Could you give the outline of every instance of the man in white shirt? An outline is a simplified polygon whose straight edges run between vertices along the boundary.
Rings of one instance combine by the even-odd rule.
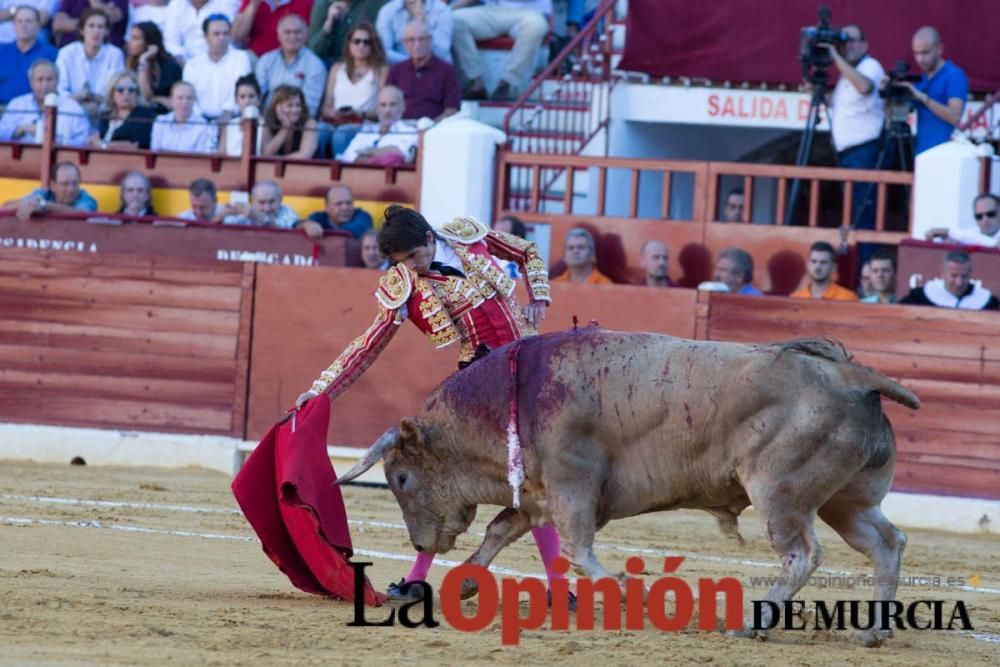
[[[226,16],[230,23],[235,17],[239,4],[238,0],[171,0],[164,33],[164,47],[182,64],[194,57],[206,53],[207,49],[204,32],[204,20],[216,14]]]
[[[316,117],[323,94],[327,72],[326,67],[317,55],[305,46],[308,28],[306,22],[296,14],[287,14],[279,20],[277,30],[280,47],[264,54],[258,61],[256,67],[256,77],[262,89],[264,99],[280,85],[287,84],[300,88],[304,94],[310,117]]]
[[[15,98],[8,104],[3,115],[0,119],[0,141],[14,141],[26,143],[41,143],[44,135],[44,100],[47,95],[57,91],[59,77],[57,67],[50,61],[42,59],[34,62],[29,70],[29,82],[32,92]],[[76,101],[66,95],[59,95],[56,135],[56,144],[68,146],[83,146],[87,144],[91,129],[84,110]]]
[[[991,193],[985,192],[977,195],[973,202],[973,214],[976,224],[975,228],[954,226],[950,228],[932,228],[925,234],[928,240],[940,239],[962,244],[996,248],[1000,246],[1000,197]]]
[[[183,70],[183,79],[193,85],[196,90],[200,112],[207,118],[215,120],[230,112],[236,112],[235,91],[235,83],[242,76],[252,71],[249,57],[245,51],[231,48],[231,25],[229,20],[222,16],[213,16],[206,20],[204,26],[205,39],[208,46],[207,52],[188,61]]]
[[[217,127],[209,123],[202,115],[194,113],[196,94],[194,89],[188,82],[180,81],[172,85],[170,100],[172,112],[158,117],[152,127],[150,151],[166,151],[208,153],[214,152],[217,141]]]
[[[56,62],[59,72],[59,88],[61,93],[71,96],[91,114],[95,114],[105,97],[110,79],[124,69],[124,55],[119,48],[107,43],[110,25],[107,15],[99,10],[87,9],[81,16],[81,39],[64,46],[59,50]]]
[[[465,95],[468,99],[483,99],[487,95],[482,78],[482,64],[475,41],[490,39],[505,35],[513,36],[514,44],[499,83],[493,94],[494,100],[511,100],[517,88],[530,79],[539,48],[549,29],[547,17],[552,14],[552,0],[482,0],[477,6],[475,0],[453,0],[450,5],[453,11],[453,33],[452,40],[456,66],[470,83]]]
[[[876,169],[881,145],[880,138],[885,122],[884,104],[879,95],[879,85],[885,74],[881,64],[868,54],[868,45],[861,26],[847,25],[841,29],[850,38],[842,47],[842,52],[832,45],[824,43],[840,73],[840,77],[829,98],[832,141],[837,152],[839,166],[858,169]],[[852,220],[860,229],[875,229],[875,205],[872,188],[866,182],[853,185]]]
[[[229,205],[236,214],[227,216],[223,220],[224,224],[247,225],[285,229],[292,229],[299,223],[299,217],[292,209],[282,203],[282,193],[279,185],[275,181],[266,180],[257,182],[251,190],[251,199],[249,207],[245,204]]]
[[[379,118],[378,122],[366,122],[352,140],[343,154],[337,158],[343,162],[358,163],[372,162],[374,158],[395,154],[400,162],[410,162],[414,160],[419,136],[416,126],[401,119],[405,108],[403,92],[397,87],[392,85],[386,85],[379,91],[376,112]]]

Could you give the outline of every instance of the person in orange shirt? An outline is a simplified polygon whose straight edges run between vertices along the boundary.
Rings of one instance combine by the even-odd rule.
[[[858,301],[858,297],[854,292],[836,284],[832,278],[835,267],[835,252],[832,245],[824,241],[817,241],[810,247],[807,264],[808,284],[789,295],[794,298],[808,298],[843,301]]]
[[[613,284],[612,280],[596,269],[596,257],[595,242],[590,232],[580,226],[568,231],[564,244],[563,260],[567,268],[565,272],[552,279],[552,282],[571,282],[595,285],[600,284]]]

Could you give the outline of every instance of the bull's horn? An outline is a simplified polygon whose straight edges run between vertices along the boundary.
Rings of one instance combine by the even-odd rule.
[[[384,432],[379,438],[364,454],[355,466],[335,481],[337,485],[352,481],[373,467],[375,463],[381,459],[387,451],[398,444],[400,435],[398,428],[394,427]]]

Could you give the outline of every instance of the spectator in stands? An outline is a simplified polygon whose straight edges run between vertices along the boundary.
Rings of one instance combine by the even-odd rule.
[[[238,157],[243,154],[243,117],[249,107],[255,107],[258,119],[261,102],[261,91],[255,76],[251,73],[237,79],[235,86],[235,98],[238,109],[238,113],[220,128],[219,151],[227,156]],[[263,130],[263,122],[258,120],[255,154],[259,154],[262,148]]]
[[[831,134],[840,167],[860,169],[876,169],[881,145],[880,139],[885,121],[884,103],[879,94],[879,86],[886,74],[878,61],[868,54],[868,45],[862,27],[853,23],[840,29],[849,36],[849,41],[839,47],[826,43],[821,45],[827,49],[840,75],[836,85],[827,98],[831,116]],[[870,183],[853,183],[852,220],[860,229],[875,229],[875,208]]]
[[[14,210],[19,219],[26,220],[35,212],[52,212],[57,213],[87,211],[92,212],[97,210],[97,201],[80,187],[81,180],[80,171],[75,164],[68,162],[59,162],[52,169],[50,188],[39,188],[23,198],[6,202],[0,210]]]
[[[389,269],[389,261],[382,256],[378,243],[378,231],[373,228],[365,231],[361,238],[361,257],[365,268],[383,270]]]
[[[326,87],[326,95],[321,114],[323,120],[335,126],[330,154],[336,156],[343,152],[360,129],[362,121],[377,120],[376,103],[378,92],[384,84],[388,75],[382,44],[369,23],[362,23],[352,28],[347,36],[341,61],[331,66]]]
[[[133,27],[141,23],[153,23],[162,36],[165,33],[167,24],[171,15],[170,0],[131,0],[129,10],[129,24]]]
[[[868,263],[871,284],[870,293],[859,299],[863,303],[875,303],[892,304],[896,303],[895,285],[896,279],[895,259],[892,253],[886,250],[879,250],[874,253]]]
[[[309,117],[304,94],[301,89],[291,85],[282,84],[274,90],[264,115],[261,154],[267,156],[284,156],[301,159],[311,159],[316,152],[318,144],[318,127],[316,121]]]
[[[380,9],[387,0],[315,0],[310,14],[308,46],[326,63],[331,64],[339,58],[346,47],[346,38],[349,31],[355,26],[365,23],[374,25]]]
[[[61,0],[52,22],[53,39],[57,46],[64,47],[82,35],[86,19],[85,14],[90,11],[101,11],[108,20],[106,35],[111,43],[117,47],[124,46],[125,29],[128,23],[128,0]]]
[[[140,104],[140,88],[137,78],[131,72],[123,71],[112,78],[105,97],[106,103],[99,118],[98,131],[90,136],[90,142],[92,146],[104,148],[108,147],[149,149],[153,122],[158,114],[151,108]]]
[[[13,141],[25,143],[42,143],[45,129],[44,100],[49,93],[57,93],[59,76],[55,64],[50,61],[42,59],[34,62],[29,69],[29,84],[32,92],[17,97],[10,101],[0,119],[0,141]],[[59,94],[57,107],[58,119],[56,126],[56,144],[70,146],[85,146],[91,133],[91,128],[84,109],[77,102],[67,95]]]
[[[942,143],[949,141],[955,128],[960,124],[965,103],[969,90],[968,78],[965,72],[952,62],[942,59],[943,47],[939,32],[933,27],[925,26],[916,31],[912,41],[914,58],[923,73],[921,80],[915,85],[905,81],[901,84],[908,88],[915,100],[917,127],[915,150],[917,154]]]
[[[507,215],[495,221],[493,225],[494,230],[510,234],[522,239],[527,239],[527,231],[525,225],[518,217],[511,215]],[[507,274],[514,279],[518,279],[522,277],[518,266],[516,262],[495,257],[494,260],[498,262]]]
[[[973,202],[974,216],[977,229],[954,226],[950,228],[933,228],[927,231],[926,236],[928,240],[940,239],[961,244],[995,248],[1000,246],[1000,197],[991,193],[986,192],[978,194]]]
[[[90,116],[95,117],[113,76],[124,69],[124,57],[120,48],[106,42],[109,24],[107,15],[100,9],[87,9],[80,16],[81,39],[60,48],[56,61],[59,72],[59,86],[62,93],[72,96],[87,111]]]
[[[752,256],[742,248],[732,247],[721,251],[717,260],[714,273],[714,280],[725,284],[730,293],[757,296],[762,296],[763,292],[752,285],[754,268]]]
[[[182,65],[196,56],[205,54],[209,48],[205,39],[204,22],[208,17],[216,15],[225,16],[231,23],[235,16],[235,8],[233,0],[172,0],[164,32],[165,49],[176,58]]]
[[[649,287],[672,287],[673,283],[668,275],[669,265],[669,253],[666,244],[656,239],[648,239],[641,245],[639,264],[643,272],[643,280],[642,285]]]
[[[542,42],[549,30],[547,15],[551,15],[551,0],[482,0],[480,5],[472,6],[475,0],[454,0],[451,4],[454,19],[453,48],[456,64],[462,75],[469,83],[464,97],[471,99],[485,99],[487,93],[482,77],[482,65],[475,41],[490,39],[506,35],[513,37],[514,45],[499,83],[492,96],[494,100],[504,101],[513,99],[517,87],[530,77]]]
[[[419,135],[415,126],[411,123],[402,120],[405,107],[402,91],[394,85],[387,85],[378,94],[377,114],[379,118],[378,123],[366,122],[359,133],[353,138],[344,153],[338,157],[341,161],[387,165],[411,162],[415,159]]]
[[[817,241],[812,244],[809,251],[807,267],[808,284],[791,294],[791,298],[807,298],[843,301],[858,301],[857,295],[852,291],[842,287],[834,282],[833,275],[836,266],[835,261],[836,254],[832,245],[825,241]]]
[[[11,44],[21,39],[17,34],[17,11],[21,6],[35,10],[34,15],[38,24],[37,34],[42,27],[49,24],[51,17],[51,9],[58,4],[58,0],[0,0],[0,45]],[[47,60],[55,57],[46,55]],[[25,67],[25,71],[30,64],[29,62]],[[48,43],[46,39],[41,40]]]
[[[285,0],[281,2],[258,0],[242,0],[239,12],[233,24],[233,39],[258,56],[262,55],[279,47],[278,36],[278,24],[284,17],[292,14],[297,15],[304,21],[308,21],[314,0]]]
[[[216,186],[211,180],[204,178],[198,178],[193,181],[189,187],[189,199],[191,208],[176,216],[181,219],[208,223],[215,222],[221,222],[226,215],[235,214],[235,210],[228,205],[218,203]]]
[[[57,58],[57,50],[46,42],[38,39],[42,13],[34,7],[26,5],[21,6],[9,5],[14,10],[13,14],[3,11],[0,15],[7,21],[0,24],[0,28],[10,30],[14,39],[8,41],[0,39],[0,63],[4,63],[0,70],[0,105],[5,105],[16,97],[27,94],[31,91],[28,76],[29,67],[35,62],[42,59],[53,61]]]
[[[567,270],[557,277],[552,279],[553,282],[569,282],[595,285],[602,284],[613,284],[612,280],[596,269],[596,249],[593,237],[589,231],[581,227],[577,227],[570,230],[567,234],[564,244],[563,260]]]
[[[962,250],[954,250],[946,254],[943,261],[941,277],[930,280],[921,287],[914,288],[898,303],[972,310],[1000,310],[1000,303],[995,295],[978,283],[972,281],[972,260],[970,255]]]
[[[872,295],[871,271],[870,260],[863,262],[861,267],[857,292],[859,299],[863,299]]]
[[[150,148],[154,151],[167,151],[205,153],[213,152],[216,146],[216,129],[200,114],[193,112],[197,97],[193,86],[187,82],[181,81],[174,84],[171,91],[170,105],[174,111],[158,117],[153,125]]]
[[[232,36],[230,22],[224,15],[217,14],[204,19],[203,28],[208,49],[204,54],[196,56],[187,61],[183,70],[183,80],[191,84],[196,92],[201,114],[210,120],[220,119],[226,122],[236,109],[234,94],[236,80],[253,71],[247,51],[231,48]]]
[[[744,196],[744,192],[742,188],[737,188],[732,190],[727,195],[723,207],[721,219],[722,222],[743,222]]]
[[[292,229],[298,224],[299,220],[294,211],[282,203],[282,192],[277,182],[267,180],[256,183],[251,191],[251,199],[249,207],[245,204],[230,205],[235,214],[227,216],[223,219],[224,224],[233,224]]]
[[[126,68],[136,74],[141,92],[141,97],[160,113],[168,111],[170,89],[176,81],[182,80],[182,70],[179,64],[164,48],[162,33],[154,22],[141,22],[135,24],[130,30],[126,53]]]
[[[444,61],[451,63],[453,20],[451,9],[444,0],[390,0],[378,13],[376,27],[386,52],[387,61],[392,65],[405,61],[409,56],[403,42],[403,34],[407,25],[414,20],[419,20],[425,23],[432,36],[431,50],[434,55]]]
[[[302,89],[308,106],[308,112],[311,117],[316,117],[322,100],[327,73],[327,68],[319,58],[309,49],[305,47],[307,27],[304,19],[296,14],[286,14],[278,22],[278,40],[281,47],[266,53],[258,60],[255,70],[257,79],[261,87],[265,101],[271,91],[283,84],[292,85]]]
[[[403,42],[411,58],[390,67],[387,83],[400,87],[406,100],[405,118],[414,119],[428,117],[438,121],[457,112],[461,102],[460,87],[456,71],[450,64],[433,55],[431,51],[431,35],[426,25],[420,21],[412,21],[405,27]]]
[[[147,177],[138,171],[131,171],[126,174],[122,180],[120,187],[120,207],[117,213],[135,216],[152,216],[156,215],[151,202],[152,192],[151,185]]]
[[[360,239],[366,230],[373,229],[373,222],[371,216],[364,210],[355,206],[353,192],[349,186],[342,184],[335,184],[327,191],[325,199],[325,210],[312,213],[307,220],[316,224],[323,230],[332,230],[348,232],[355,238]]]

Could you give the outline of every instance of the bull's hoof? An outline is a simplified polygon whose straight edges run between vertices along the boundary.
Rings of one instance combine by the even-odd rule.
[[[877,648],[882,646],[889,633],[873,629],[860,631],[855,634],[854,638],[857,643],[867,648]]]
[[[473,578],[463,580],[460,592],[460,597],[462,600],[466,600],[476,596],[478,593],[478,587],[477,580]]]

